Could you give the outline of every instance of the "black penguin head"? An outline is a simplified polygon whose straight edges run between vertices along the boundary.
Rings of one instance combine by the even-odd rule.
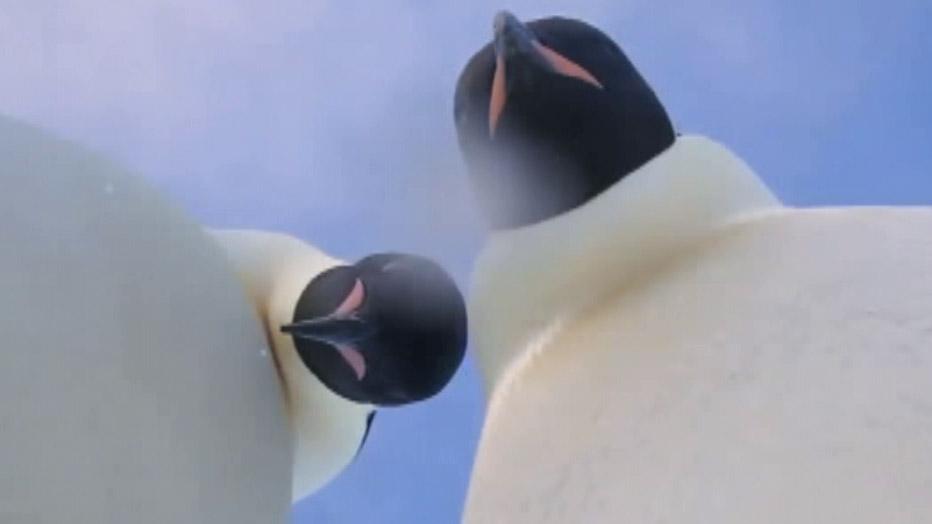
[[[455,98],[455,118],[460,146],[482,205],[494,228],[511,228],[535,223],[580,206],[673,144],[674,130],[660,101],[621,50],[606,34],[581,21],[557,17],[542,19],[523,24],[508,12],[501,12],[494,18],[494,40],[473,56],[459,77]]]
[[[377,254],[366,257],[352,266],[338,266],[321,273],[307,285],[296,306],[292,323],[281,327],[282,331],[291,334],[302,361],[330,390],[350,400],[381,405],[398,405],[426,399],[439,392],[450,380],[463,360],[466,343],[466,312],[464,300],[455,283],[441,267],[426,258],[402,254]]]

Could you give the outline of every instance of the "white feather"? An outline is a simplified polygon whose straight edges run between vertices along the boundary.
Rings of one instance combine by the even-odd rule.
[[[699,137],[680,137],[673,147],[585,206],[541,224],[494,235],[480,259],[470,305],[472,337],[490,394],[490,406],[474,468],[465,513],[466,522],[710,522],[723,523],[848,522],[932,522],[932,236],[932,209],[791,209],[782,207],[746,165],[718,144]]]

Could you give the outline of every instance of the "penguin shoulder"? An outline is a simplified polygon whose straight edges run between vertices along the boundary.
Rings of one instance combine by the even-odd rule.
[[[224,250],[260,314],[289,318],[293,307],[304,288],[315,275],[343,262],[330,256],[318,248],[294,236],[282,233],[256,230],[211,229],[207,230]]]
[[[696,135],[683,135],[665,151],[582,206],[533,225],[494,231],[477,260],[473,276],[469,318],[479,362],[489,390],[502,378],[505,369],[527,357],[527,353],[579,311],[632,284],[652,276],[654,270],[679,252],[716,235],[725,226],[782,209],[780,202],[744,161],[725,147],[708,138]]]

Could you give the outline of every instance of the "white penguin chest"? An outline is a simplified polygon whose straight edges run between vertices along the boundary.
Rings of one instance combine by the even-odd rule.
[[[927,276],[932,254],[921,233],[932,226],[932,214],[925,214],[923,225],[905,229],[878,216],[864,222],[871,227],[801,216],[739,230],[674,263],[660,275],[581,315],[524,369],[516,371],[511,387],[493,400],[473,478],[465,521],[554,522],[581,521],[656,522],[924,522],[932,518],[932,412],[929,408],[932,355],[929,344],[932,279]],[[898,257],[877,257],[877,253],[897,253]]]

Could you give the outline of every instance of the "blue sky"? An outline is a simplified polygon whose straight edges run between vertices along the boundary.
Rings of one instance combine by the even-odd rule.
[[[786,202],[793,205],[932,204],[932,31],[932,3],[923,0],[871,2],[601,0],[594,2],[517,1],[460,3],[293,0],[32,1],[2,0],[0,11],[0,110],[90,145],[140,172],[205,225],[284,229],[350,260],[380,249],[408,250],[433,256],[452,269],[464,287],[483,234],[456,150],[451,116],[454,81],[465,60],[490,37],[492,14],[505,6],[524,18],[560,13],[585,19],[613,35],[656,89],[681,133],[702,133],[722,141],[746,159]],[[460,512],[482,416],[482,394],[471,362],[448,389],[434,401],[381,413],[359,460],[336,482],[295,508],[294,522],[455,522]]]

